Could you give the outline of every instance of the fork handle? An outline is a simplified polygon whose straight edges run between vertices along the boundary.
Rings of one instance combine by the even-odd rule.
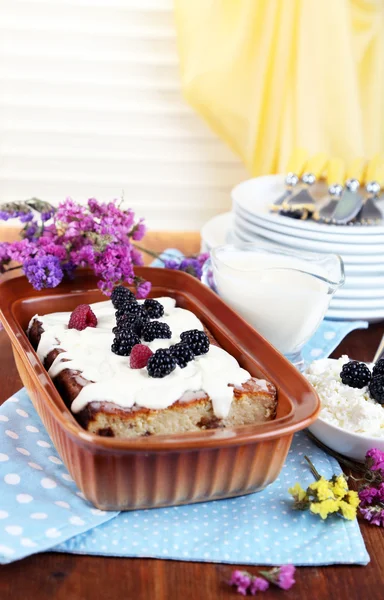
[[[366,167],[366,161],[363,157],[358,157],[350,162],[347,169],[346,180],[357,180],[360,184],[364,179],[364,174]]]
[[[384,334],[377,349],[374,357],[372,362],[376,363],[379,359],[383,357],[384,353]]]
[[[300,177],[303,175],[304,170],[308,155],[308,153],[305,149],[301,148],[296,148],[292,153],[288,161],[287,168],[287,173],[291,173]]]

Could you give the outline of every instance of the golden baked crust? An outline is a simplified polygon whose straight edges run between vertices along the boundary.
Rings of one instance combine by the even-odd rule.
[[[229,414],[225,419],[219,419],[215,416],[211,400],[207,394],[202,392],[179,399],[167,408],[158,410],[135,406],[131,408],[124,408],[110,402],[91,402],[81,411],[74,415],[78,422],[88,431],[102,436],[128,438],[143,436],[178,433],[216,428],[221,428],[266,422],[275,418],[277,405],[277,395],[275,387],[269,382],[260,383],[257,379],[251,378],[240,387],[233,387],[233,399]],[[70,369],[64,369],[55,377],[53,381],[68,409],[83,387],[90,382],[82,377],[81,372]],[[36,349],[43,331],[42,324],[35,318],[28,333],[32,345]],[[44,366],[48,370],[56,357],[64,349],[56,348],[49,353],[44,361]],[[218,345],[210,333],[206,331],[212,344]]]

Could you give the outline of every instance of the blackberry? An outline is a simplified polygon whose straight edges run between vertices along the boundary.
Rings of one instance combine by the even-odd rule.
[[[368,367],[363,363],[356,361],[351,361],[343,365],[340,375],[342,383],[351,387],[360,389],[368,385],[371,379],[371,373]]]
[[[130,328],[124,327],[119,327],[117,328],[113,328],[115,329],[114,334],[115,332],[115,340],[119,341],[123,340],[127,340],[129,342],[133,339],[139,337],[137,333]]]
[[[116,327],[113,328],[113,333],[115,333],[121,329],[121,328],[130,329],[135,333],[141,337],[142,330],[145,324],[149,322],[149,316],[143,311],[137,314],[125,314],[118,318],[117,321]]]
[[[155,319],[161,318],[164,314],[164,308],[162,304],[156,300],[154,299],[146,299],[143,304],[144,308],[147,312],[150,318]]]
[[[146,342],[150,342],[156,339],[170,339],[172,334],[168,324],[156,321],[152,321],[146,324],[145,324],[142,330],[142,337]]]
[[[172,355],[175,359],[180,368],[185,368],[188,362],[194,359],[194,354],[191,348],[184,342],[180,342],[171,346],[169,349]]]
[[[384,375],[384,359],[380,359],[374,366],[372,372],[372,377],[374,378],[381,375]]]
[[[135,295],[127,288],[123,286],[116,286],[113,290],[111,295],[111,299],[112,303],[115,308],[119,308],[121,304],[128,300],[132,302],[136,300]]]
[[[137,315],[141,313],[142,309],[140,305],[136,302],[128,302],[121,304],[119,308],[115,313],[116,319],[117,320],[121,317],[126,314],[133,314]]]
[[[196,356],[204,354],[208,352],[210,343],[207,335],[202,331],[195,329],[181,333],[180,337],[182,342],[186,343],[190,347],[194,354]]]
[[[369,385],[369,389],[370,395],[375,401],[384,406],[384,375],[378,375],[375,377],[373,377]]]
[[[116,316],[116,322],[119,327],[121,325],[126,326],[124,325],[130,326],[136,319],[140,319],[144,324],[150,321],[149,317],[146,311],[140,307],[140,310],[133,313],[125,312]]]
[[[127,330],[120,336],[115,338],[112,344],[111,349],[115,354],[122,356],[129,356],[133,347],[137,344],[140,344],[140,338],[135,334],[132,331]]]
[[[147,365],[147,370],[150,377],[158,378],[162,378],[171,373],[176,367],[176,361],[168,349],[158,349],[149,359]]]

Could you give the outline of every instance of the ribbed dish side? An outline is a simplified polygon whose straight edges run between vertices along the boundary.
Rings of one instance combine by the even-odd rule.
[[[275,440],[230,447],[161,453],[157,452],[142,452],[122,453],[103,451],[96,453],[84,447],[68,436],[60,424],[56,423],[18,354],[14,352],[16,363],[23,382],[29,393],[35,407],[67,468],[86,498],[99,508],[106,510],[127,510],[184,504],[224,498],[259,491],[275,480],[281,469],[290,446],[292,436],[285,436]]]

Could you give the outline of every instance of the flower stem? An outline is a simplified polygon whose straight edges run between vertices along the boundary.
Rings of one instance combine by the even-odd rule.
[[[5,271],[5,273],[11,271],[18,269],[19,269],[23,266],[21,265],[17,265],[19,266],[16,266],[5,269],[4,273]]]
[[[318,472],[310,459],[305,455],[304,457],[308,464],[309,464],[310,468],[311,471],[316,480],[318,480],[322,477],[321,476]]]
[[[169,256],[169,259],[177,260],[178,258],[173,255],[168,253],[164,251],[161,254],[143,247],[135,243],[132,243],[133,246],[140,251],[160,260],[161,261],[165,264],[166,260],[161,257],[161,255],[164,256]],[[198,254],[192,254],[194,255],[189,255],[184,258],[196,258],[200,255]]]
[[[136,249],[149,255],[160,260],[164,263],[166,262],[165,260],[161,258],[160,254],[156,252],[145,248],[135,243],[136,244],[132,244]]]

